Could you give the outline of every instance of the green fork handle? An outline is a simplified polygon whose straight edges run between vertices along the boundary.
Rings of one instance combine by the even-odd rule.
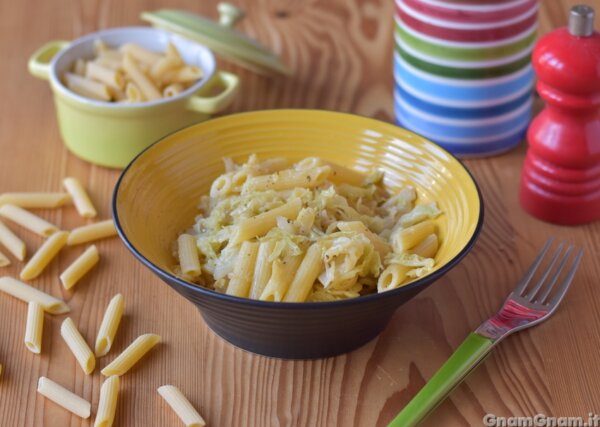
[[[421,421],[442,402],[445,397],[467,376],[469,372],[479,364],[490,351],[494,343],[491,339],[472,332],[463,342],[452,355],[427,383],[387,427],[414,427]]]

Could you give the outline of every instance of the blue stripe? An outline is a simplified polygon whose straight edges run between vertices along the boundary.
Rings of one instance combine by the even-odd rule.
[[[528,92],[512,101],[492,107],[474,108],[456,108],[437,105],[420,99],[410,94],[403,89],[396,83],[395,85],[396,95],[399,95],[404,102],[418,109],[427,113],[444,117],[460,119],[476,119],[487,118],[496,116],[511,112],[525,104],[531,97],[531,93]]]
[[[461,85],[464,81],[448,79],[448,82],[433,82],[413,73],[394,59],[394,67],[395,75],[401,80],[396,83],[406,87],[410,87],[419,92],[433,97],[445,99],[451,101],[475,102],[487,101],[491,99],[501,98],[516,92],[523,90],[528,87],[533,89],[534,73],[532,69],[530,69],[518,78],[507,82],[503,82],[483,87],[473,87]]]

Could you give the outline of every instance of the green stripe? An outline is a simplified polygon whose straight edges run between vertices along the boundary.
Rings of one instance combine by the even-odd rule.
[[[396,45],[396,50],[405,61],[415,67],[428,73],[444,77],[460,79],[480,79],[500,77],[513,73],[521,69],[530,63],[530,54],[514,62],[500,66],[484,68],[465,68],[451,67],[434,64],[412,56]]]
[[[396,23],[396,32],[400,39],[407,45],[415,50],[434,57],[453,60],[476,61],[481,61],[499,59],[516,54],[525,49],[529,48],[536,39],[537,35],[537,31],[533,31],[529,34],[511,44],[499,46],[482,48],[463,48],[451,47],[432,43],[412,35]]]

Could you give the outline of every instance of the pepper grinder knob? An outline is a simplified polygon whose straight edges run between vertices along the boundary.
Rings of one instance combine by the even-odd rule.
[[[585,5],[577,5],[572,7],[570,11],[568,28],[570,35],[581,37],[588,37],[592,35],[594,31],[594,17],[595,13],[592,7]]]

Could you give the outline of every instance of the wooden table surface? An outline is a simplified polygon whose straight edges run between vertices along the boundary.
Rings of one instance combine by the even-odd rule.
[[[165,383],[178,385],[212,426],[385,426],[469,333],[497,309],[546,238],[551,235],[582,245],[587,253],[564,304],[549,322],[509,338],[438,408],[424,426],[478,426],[486,412],[502,416],[536,414],[586,416],[589,411],[600,411],[600,366],[597,355],[600,344],[600,280],[600,224],[568,228],[545,224],[523,213],[517,199],[519,175],[525,150],[522,146],[504,156],[465,162],[481,185],[486,206],[484,231],[471,254],[445,277],[398,310],[391,323],[380,337],[348,355],[317,361],[282,361],[255,356],[233,347],[210,332],[194,307],[142,267],[116,238],[98,243],[102,264],[71,292],[63,292],[57,276],[83,249],[66,250],[33,285],[68,300],[74,320],[90,344],[94,340],[106,304],[117,291],[124,294],[127,311],[111,356],[98,361],[101,368],[140,333],[154,332],[164,336],[164,342],[123,379],[116,426],[181,426],[154,390]],[[282,107],[304,107],[346,111],[392,121],[392,0],[242,1],[238,3],[249,12],[239,28],[279,51],[295,73],[290,79],[271,80],[223,63],[222,67],[240,74],[244,87],[229,112]],[[82,2],[55,0],[47,2],[0,2],[0,50],[3,59],[0,106],[0,191],[60,191],[63,176],[76,176],[89,188],[101,218],[109,218],[111,192],[120,172],[90,165],[69,154],[60,140],[49,86],[27,74],[26,60],[35,49],[51,39],[72,39],[103,28],[140,24],[139,12],[168,6],[183,8],[214,17],[216,1],[89,0]],[[0,363],[5,366],[0,382],[0,426],[92,426],[92,421],[75,417],[35,393],[38,378],[45,375],[92,401],[95,412],[102,378],[98,371],[86,377],[59,335],[61,316],[46,316],[42,355],[32,355],[23,344],[27,304],[0,294]],[[544,0],[539,14],[541,33],[564,24],[568,9],[575,1]],[[67,230],[85,222],[71,208],[43,211],[39,214]],[[41,242],[41,238],[16,228],[25,237],[30,254]],[[0,275],[17,276],[22,264],[13,261],[13,266],[0,270]]]

